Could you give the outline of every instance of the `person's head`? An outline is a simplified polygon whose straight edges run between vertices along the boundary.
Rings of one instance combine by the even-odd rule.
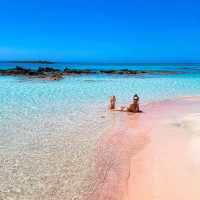
[[[139,100],[139,97],[136,93],[133,97],[133,101],[136,102],[140,101]]]

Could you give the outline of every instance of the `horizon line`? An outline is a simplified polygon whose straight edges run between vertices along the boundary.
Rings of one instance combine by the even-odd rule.
[[[124,65],[122,64],[129,65],[173,65],[185,65],[196,64],[200,64],[200,62],[162,62],[158,61],[152,62],[131,62],[123,61],[125,62],[119,61],[121,62],[117,61],[97,61],[63,61],[43,59],[26,59],[22,60],[0,60],[0,63],[25,63],[42,64],[63,64],[61,63],[70,64],[89,64],[87,65],[94,64],[113,64]]]

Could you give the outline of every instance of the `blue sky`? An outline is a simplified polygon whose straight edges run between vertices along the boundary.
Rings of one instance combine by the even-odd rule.
[[[192,0],[162,0],[164,1],[153,0],[69,0],[0,0],[0,60],[15,59],[21,60],[28,59],[44,59],[68,61],[109,62],[200,62],[200,2]]]

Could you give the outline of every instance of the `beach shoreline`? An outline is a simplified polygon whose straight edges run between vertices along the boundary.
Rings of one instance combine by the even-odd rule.
[[[87,199],[124,199],[129,193],[129,180],[132,175],[130,171],[132,156],[145,149],[151,144],[151,131],[152,125],[148,119],[155,115],[149,115],[153,109],[159,114],[158,121],[161,113],[165,113],[163,109],[169,104],[177,104],[178,99],[185,95],[199,95],[199,76],[187,74],[174,76],[119,76],[97,75],[67,76],[60,81],[50,82],[40,80],[26,79],[9,76],[0,76],[0,83],[1,104],[0,113],[1,128],[0,135],[1,140],[0,173],[0,198],[7,199],[36,199],[40,198],[47,199],[74,199],[83,200],[82,195]],[[117,107],[128,104],[134,93],[139,94],[141,101],[141,108],[145,113],[131,115],[124,113],[108,111],[108,97],[115,94],[117,98]],[[179,127],[180,122],[173,122],[175,127]],[[193,119],[194,116],[188,116],[183,120]],[[187,128],[192,127],[189,122]],[[191,108],[189,104],[185,107]],[[162,112],[158,113],[160,107]],[[153,119],[154,125],[157,121]]]
[[[200,181],[200,174],[197,169],[200,165],[200,160],[197,155],[200,151],[198,145],[199,137],[197,133],[199,129],[198,122],[200,121],[198,105],[200,101],[200,97],[179,97],[174,99],[150,103],[143,106],[144,114],[137,114],[119,113],[120,115],[111,131],[102,136],[97,145],[96,162],[96,173],[88,194],[87,199],[92,199],[105,200],[109,199],[118,200],[131,200],[136,199],[145,200],[164,199],[181,200],[190,198],[197,199],[200,195],[198,188]],[[196,128],[192,129],[194,122]]]

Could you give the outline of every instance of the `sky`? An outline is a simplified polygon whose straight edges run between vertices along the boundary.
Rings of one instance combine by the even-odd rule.
[[[145,0],[43,0],[0,0],[0,60],[46,60],[82,62],[184,62],[200,62],[200,2],[193,0]]]

